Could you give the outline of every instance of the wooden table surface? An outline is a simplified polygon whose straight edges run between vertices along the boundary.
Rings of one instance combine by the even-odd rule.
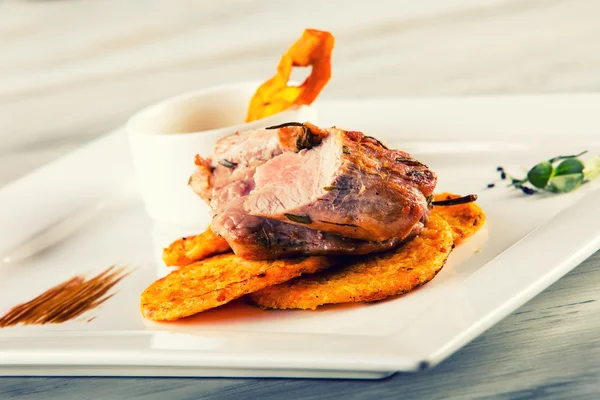
[[[591,92],[600,90],[600,0],[473,0],[416,2],[407,0],[286,2],[271,0],[224,0],[213,2],[185,0],[3,1],[0,8],[0,186],[19,177],[119,125],[136,110],[166,96],[209,85],[251,79],[262,79],[272,73],[279,56],[306,26],[331,30],[337,38],[333,77],[321,99],[521,93]],[[600,398],[600,277],[600,256],[599,252],[569,274],[434,369],[418,374],[397,374],[382,381],[243,379],[0,378],[0,399],[50,399],[115,398],[131,399],[264,398],[381,398]]]

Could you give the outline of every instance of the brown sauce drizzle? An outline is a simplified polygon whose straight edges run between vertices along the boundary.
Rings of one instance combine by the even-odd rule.
[[[108,295],[108,291],[134,270],[125,267],[112,266],[93,278],[87,280],[82,276],[76,276],[55,286],[28,302],[17,305],[0,318],[0,328],[21,324],[28,325],[36,324],[61,323],[77,318],[86,312],[96,308],[112,297],[114,293]],[[88,322],[96,318],[92,317]]]

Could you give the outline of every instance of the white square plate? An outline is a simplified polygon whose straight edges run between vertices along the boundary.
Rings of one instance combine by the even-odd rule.
[[[0,254],[13,256],[54,236],[46,249],[20,261],[0,265],[0,313],[41,293],[48,288],[78,273],[94,274],[115,263],[137,265],[138,269],[117,286],[117,294],[100,308],[89,312],[82,320],[56,325],[22,326],[0,329],[0,375],[232,376],[381,378],[397,371],[414,371],[435,365],[551,284],[600,248],[600,192],[597,181],[571,194],[527,196],[498,182],[497,165],[522,177],[524,168],[556,155],[590,150],[590,154],[600,154],[600,121],[597,117],[600,95],[562,96],[358,101],[319,103],[321,124],[365,131],[425,161],[439,176],[438,192],[476,193],[488,219],[483,229],[454,251],[445,267],[432,282],[406,296],[372,304],[324,307],[316,311],[263,311],[238,301],[178,323],[158,324],[143,320],[139,311],[139,295],[157,276],[157,259],[164,241],[145,213],[135,187],[126,139],[122,131],[112,133],[0,190]],[[492,190],[485,187],[491,182],[498,183]]]

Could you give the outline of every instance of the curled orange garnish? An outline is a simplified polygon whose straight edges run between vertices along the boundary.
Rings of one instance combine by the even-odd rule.
[[[247,116],[246,122],[254,121],[277,113],[296,105],[307,105],[312,103],[329,80],[331,75],[331,54],[334,44],[334,38],[331,33],[307,28],[300,39],[292,45],[282,57],[277,67],[277,75],[263,83],[257,90],[251,100]],[[312,72],[300,86],[287,86],[293,66],[303,67],[312,66]]]

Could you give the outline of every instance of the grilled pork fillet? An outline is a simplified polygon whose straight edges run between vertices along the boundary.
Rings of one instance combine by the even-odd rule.
[[[227,240],[236,254],[246,258],[271,258],[299,254],[365,254],[393,248],[403,240],[419,233],[427,216],[427,197],[432,194],[436,184],[435,174],[407,153],[388,149],[382,143],[361,133],[336,129],[322,129],[309,124],[298,124],[277,129],[267,129],[238,133],[220,140],[215,147],[210,160],[197,159],[198,168],[190,181],[193,190],[210,203],[213,213],[212,229]]]

